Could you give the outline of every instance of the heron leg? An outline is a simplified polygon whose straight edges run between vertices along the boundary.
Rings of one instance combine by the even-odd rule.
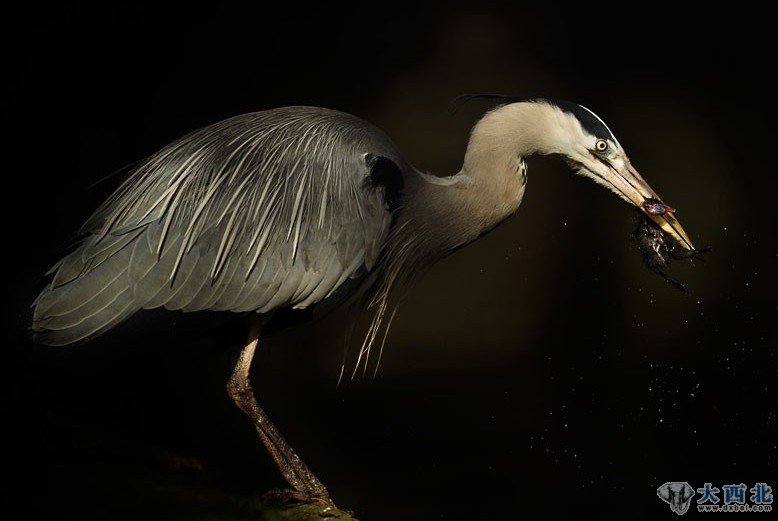
[[[259,339],[259,328],[252,328],[249,335],[248,342],[241,352],[227,385],[227,391],[236,404],[251,420],[260,438],[284,476],[291,486],[299,492],[308,497],[323,500],[331,504],[328,491],[315,475],[308,468],[282,436],[259,405],[254,394],[249,377],[249,370]]]

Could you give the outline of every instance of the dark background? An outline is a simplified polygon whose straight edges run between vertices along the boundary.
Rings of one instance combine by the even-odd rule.
[[[60,349],[37,348],[28,340],[29,305],[43,285],[42,275],[71,244],[74,232],[119,178],[89,186],[195,128],[235,114],[290,104],[320,105],[358,114],[386,130],[416,166],[445,176],[458,171],[470,126],[489,105],[477,101],[452,117],[445,112],[450,99],[467,91],[573,99],[593,109],[608,122],[645,178],[673,207],[695,243],[714,247],[705,264],[675,266],[673,273],[693,289],[686,297],[646,269],[629,239],[634,213],[617,198],[546,157],[530,159],[528,191],[517,214],[488,236],[440,263],[416,286],[397,316],[377,377],[358,377],[336,388],[346,323],[356,318],[343,313],[266,339],[254,363],[253,380],[262,404],[341,504],[367,520],[674,516],[654,492],[663,482],[776,483],[776,273],[774,85],[762,73],[774,67],[774,31],[764,14],[737,3],[724,11],[684,15],[667,6],[631,7],[628,17],[617,4],[587,2],[580,10],[544,5],[412,7],[304,8],[290,4],[285,15],[233,6],[175,9],[120,7],[42,9],[6,13],[3,33],[6,133],[4,152],[4,332],[1,399],[5,507],[62,518],[256,519],[256,496],[282,482],[247,422],[226,396],[224,385],[243,333],[238,326],[167,327],[137,321],[84,346]]]

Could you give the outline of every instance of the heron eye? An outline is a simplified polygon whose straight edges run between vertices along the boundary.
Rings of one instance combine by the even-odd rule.
[[[599,139],[595,144],[595,149],[599,152],[603,152],[608,148],[608,144],[606,140],[602,139]]]

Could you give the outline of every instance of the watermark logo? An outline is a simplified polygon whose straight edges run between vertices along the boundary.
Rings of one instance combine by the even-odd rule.
[[[696,502],[697,512],[771,512],[773,500],[772,488],[767,483],[759,482],[750,488],[745,483],[733,484],[725,484],[718,487],[708,482],[701,487],[695,489],[687,482],[667,482],[657,489],[657,496],[667,503],[672,511],[679,515],[683,515],[689,510],[692,499],[696,492],[699,496]]]
[[[657,488],[657,494],[659,498],[668,503],[672,511],[679,515],[685,514],[689,508],[691,500],[695,493],[691,485],[685,482],[668,482]]]

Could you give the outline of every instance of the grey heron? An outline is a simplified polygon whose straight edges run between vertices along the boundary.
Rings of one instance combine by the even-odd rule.
[[[280,435],[258,403],[250,385],[249,369],[263,329],[281,309],[326,309],[359,296],[376,311],[359,354],[368,357],[371,345],[384,336],[392,315],[391,291],[444,256],[484,235],[518,209],[526,189],[528,155],[541,154],[562,156],[578,173],[602,185],[642,211],[683,248],[694,251],[691,241],[669,208],[635,170],[618,140],[600,118],[583,106],[561,100],[508,101],[486,113],[473,127],[460,172],[441,178],[417,170],[406,161],[388,136],[370,123],[349,114],[316,107],[287,107],[236,116],[196,131],[164,147],[135,168],[80,229],[84,240],[49,271],[52,277],[34,304],[33,328],[35,341],[57,347],[89,340],[109,330],[140,310],[156,308],[193,312],[205,310],[242,313],[250,318],[249,335],[227,384],[230,396],[248,417],[289,484],[302,495],[330,502],[328,491]]]

